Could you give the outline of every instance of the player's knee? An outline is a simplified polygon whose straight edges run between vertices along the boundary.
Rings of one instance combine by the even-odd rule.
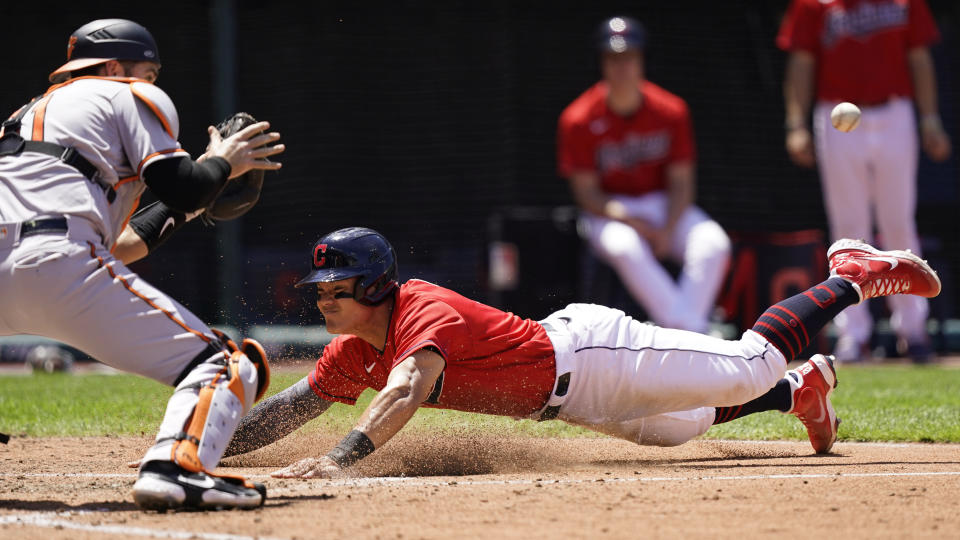
[[[645,418],[636,433],[635,443],[643,445],[667,447],[678,446],[706,432],[712,424],[713,416],[709,414],[710,408],[701,408],[693,410],[671,413]]]
[[[255,340],[245,339],[240,349],[231,354],[231,363],[234,367],[227,385],[231,390],[242,401],[244,413],[248,411],[256,401],[260,399],[269,385],[269,366],[263,349]]]

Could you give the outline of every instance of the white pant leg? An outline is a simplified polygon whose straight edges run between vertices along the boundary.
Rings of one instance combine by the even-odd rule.
[[[613,268],[631,295],[646,311],[652,320],[665,324],[672,314],[672,308],[679,295],[677,286],[673,279],[656,258],[647,242],[631,227],[621,222],[586,214],[583,220],[588,242],[598,257]]]
[[[0,334],[31,334],[45,336],[68,344],[115,368],[149,377],[165,384],[172,384],[192,361],[208,349],[208,341],[216,341],[208,327],[182,306],[145,282],[114,258],[99,242],[99,238],[81,223],[70,221],[70,238],[57,235],[40,235],[27,238],[11,249],[0,249],[0,294],[4,300],[5,312]],[[154,447],[148,451],[146,459],[170,459],[171,437],[183,429],[197,402],[198,387],[176,392],[170,401]],[[201,364],[191,372],[190,382],[201,385],[212,380],[219,366]],[[223,354],[211,351],[211,358]]]
[[[702,332],[707,330],[709,318],[726,271],[730,252],[730,240],[720,226],[697,207],[691,205],[680,219],[671,242],[671,255],[682,264],[682,272],[677,282],[666,272],[646,241],[631,227],[622,223],[588,214],[584,218],[587,240],[599,257],[613,267],[632,296],[643,306],[653,321],[662,326]],[[616,197],[624,205],[631,216],[643,219],[658,227],[666,224],[668,200],[666,193],[657,192],[639,197]]]
[[[698,207],[689,207],[678,222],[672,249],[676,258],[682,262],[682,271],[677,281],[678,287],[678,297],[673,307],[672,319],[664,326],[702,332],[707,332],[709,319],[712,312],[728,266],[731,249],[730,239],[720,225],[711,219]]]
[[[875,185],[871,177],[868,129],[865,129],[873,112],[869,108],[863,111],[860,125],[856,130],[846,133],[833,129],[829,116],[835,102],[817,102],[813,116],[815,145],[825,207],[832,239],[849,238],[859,238],[871,243],[873,234],[871,212]],[[872,332],[872,319],[866,302],[844,309],[834,320],[840,336],[851,338],[860,343],[866,343]]]
[[[883,248],[888,250],[909,249],[920,255],[920,244],[915,221],[917,190],[916,180],[919,151],[914,110],[910,100],[902,98],[892,101],[872,114],[868,125],[871,149],[875,187],[875,217]],[[892,313],[891,324],[897,334],[905,338],[912,338],[925,333],[925,325],[928,313],[928,301],[924,298],[911,295],[896,295],[886,298]]]
[[[667,447],[680,445],[707,432],[712,425],[715,417],[715,407],[702,407],[695,409],[668,413],[621,422],[600,425],[584,426],[603,433],[642,445]]]
[[[551,328],[561,328],[565,337],[555,340],[558,370],[569,370],[571,374],[569,389],[558,416],[561,420],[609,433],[631,431],[622,425],[639,419],[709,407],[738,405],[754,399],[773,387],[786,371],[785,358],[759,334],[748,331],[738,340],[728,341],[686,331],[662,328],[637,321],[616,310],[592,304],[573,304],[553,314],[546,320]],[[693,413],[697,427],[680,431],[699,434],[705,413]]]
[[[9,283],[16,295],[17,318],[12,329],[13,333],[32,334],[48,337],[75,347],[101,362],[121,370],[142,375],[166,384],[172,384],[186,366],[216,338],[196,316],[133,273],[101,246],[96,244],[92,254],[90,246],[63,237],[38,236],[25,239],[22,246],[14,251],[13,258],[20,264],[14,264]]]

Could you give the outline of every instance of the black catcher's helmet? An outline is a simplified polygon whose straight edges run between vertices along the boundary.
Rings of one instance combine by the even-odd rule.
[[[49,75],[49,80],[54,83],[63,82],[71,72],[112,60],[129,60],[148,61],[160,63],[158,51],[154,38],[146,28],[135,22],[124,19],[101,19],[87,23],[73,32],[69,39],[67,51],[67,62]]]
[[[629,50],[644,50],[646,35],[644,27],[637,21],[628,17],[617,16],[604,21],[597,30],[596,43],[599,51],[619,53]]]
[[[312,252],[312,271],[294,286],[299,287],[306,284],[321,282],[330,282],[360,276],[354,292],[354,298],[362,304],[375,305],[385,300],[398,286],[397,278],[398,272],[395,253],[389,242],[380,234],[372,229],[360,227],[352,227],[337,230],[322,237],[314,246]]]

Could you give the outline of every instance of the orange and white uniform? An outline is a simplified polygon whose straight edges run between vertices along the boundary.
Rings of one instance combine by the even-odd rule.
[[[54,156],[28,151],[0,157],[0,295],[5,309],[0,310],[0,335],[29,334],[45,336],[70,345],[115,368],[139,374],[173,386],[211,381],[221,366],[205,362],[223,352],[217,338],[194,314],[135,274],[110,253],[146,188],[142,174],[153,161],[188,155],[177,141],[179,126],[177,112],[170,98],[159,88],[141,79],[82,77],[52,87],[40,100],[33,102],[23,116],[19,134],[26,140],[45,141],[74,149],[97,169],[92,180]],[[197,401],[196,392],[181,392],[179,387],[171,400],[155,446],[144,459],[171,460],[172,437],[182,430]],[[67,230],[53,230],[22,236],[29,220],[66,219]]]

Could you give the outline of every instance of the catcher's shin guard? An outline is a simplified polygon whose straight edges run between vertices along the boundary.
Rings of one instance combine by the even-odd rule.
[[[245,339],[239,349],[232,341],[226,340],[227,346],[231,349],[225,361],[209,383],[201,384],[196,404],[183,431],[175,435],[170,459],[188,471],[212,471],[217,465],[241,418],[264,393],[269,383],[269,366],[263,349],[255,340]],[[196,388],[197,382],[209,376],[203,368],[211,364],[198,366],[180,385],[176,391],[192,387]]]

